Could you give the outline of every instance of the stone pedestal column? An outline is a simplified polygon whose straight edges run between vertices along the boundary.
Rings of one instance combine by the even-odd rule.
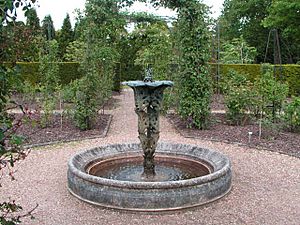
[[[138,116],[138,129],[139,137],[143,151],[144,155],[144,175],[148,177],[155,175],[155,165],[154,161],[155,151],[159,137],[159,116],[162,104],[163,97],[163,93],[164,89],[173,85],[171,81],[134,81],[130,82],[126,82],[125,84],[133,88],[134,92],[135,102],[135,111]]]

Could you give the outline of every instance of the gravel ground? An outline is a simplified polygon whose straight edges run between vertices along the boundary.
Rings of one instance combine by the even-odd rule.
[[[227,155],[231,158],[233,170],[233,189],[229,194],[220,200],[207,205],[190,210],[163,214],[137,214],[104,209],[84,203],[70,195],[67,190],[67,162],[73,154],[84,149],[106,144],[130,142],[138,142],[137,133],[137,118],[134,112],[133,95],[127,88],[118,98],[120,100],[119,107],[113,111],[113,120],[107,138],[97,139],[45,147],[33,150],[28,158],[17,165],[16,180],[12,182],[6,177],[1,180],[3,186],[0,190],[0,201],[7,200],[12,197],[23,206],[24,212],[34,207],[38,202],[39,206],[34,212],[35,220],[24,219],[24,224],[57,224],[64,225],[87,224],[195,224],[258,224],[278,224],[299,225],[300,217],[300,160],[286,155],[227,144],[191,139],[186,139],[180,136],[165,118],[161,119],[161,141],[167,142],[196,144],[200,146],[217,150]]]

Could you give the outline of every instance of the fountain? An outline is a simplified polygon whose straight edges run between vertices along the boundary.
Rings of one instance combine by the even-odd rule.
[[[136,211],[165,211],[188,208],[205,204],[221,198],[231,190],[231,164],[227,157],[215,151],[191,145],[167,143],[158,143],[159,135],[159,114],[163,98],[163,90],[173,85],[172,81],[153,81],[151,68],[147,68],[145,81],[132,81],[123,83],[134,89],[135,111],[138,116],[138,129],[140,144],[118,144],[95,148],[78,153],[70,159],[68,166],[68,188],[71,194],[85,202],[109,208]]]

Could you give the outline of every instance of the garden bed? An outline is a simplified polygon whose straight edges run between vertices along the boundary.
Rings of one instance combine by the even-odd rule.
[[[214,96],[211,106],[213,110],[212,117],[211,119],[212,123],[208,130],[201,130],[194,128],[188,128],[188,121],[182,119],[176,114],[168,114],[167,117],[170,121],[180,133],[183,136],[187,138],[196,138],[208,140],[224,142],[241,144],[242,145],[246,145],[257,148],[262,148],[268,150],[290,155],[300,158],[300,134],[283,131],[272,132],[263,128],[261,138],[259,141],[259,126],[257,123],[253,122],[243,126],[233,126],[229,125],[224,113],[216,113],[216,112],[225,110],[222,96]],[[251,136],[249,142],[249,132],[252,132]]]
[[[108,131],[112,117],[111,115],[107,114],[99,114],[98,118],[96,118],[95,123],[91,130],[82,131],[78,128],[75,125],[71,118],[64,118],[62,124],[60,115],[54,115],[50,122],[49,126],[45,128],[42,128],[39,123],[35,122],[35,120],[25,123],[18,129],[17,134],[25,137],[25,146],[40,146],[58,143],[88,139],[105,137]],[[20,117],[20,115],[16,115],[16,118]]]
[[[25,138],[24,145],[28,147],[40,146],[52,144],[96,138],[102,138],[106,136],[112,119],[112,115],[108,114],[107,110],[112,110],[117,107],[120,100],[114,97],[120,94],[114,91],[112,97],[106,101],[104,105],[100,108],[99,113],[93,124],[92,129],[83,131],[76,127],[75,122],[72,118],[71,113],[72,108],[74,108],[74,104],[71,103],[57,104],[53,113],[54,113],[48,124],[44,129],[41,125],[41,119],[42,113],[40,105],[36,99],[38,99],[38,95],[34,98],[31,99],[27,96],[20,94],[14,94],[13,99],[17,104],[22,106],[26,112],[30,114],[25,116],[26,119],[22,122],[22,125],[17,129],[17,134]],[[12,104],[9,113],[14,115],[16,123],[22,116],[22,111],[13,105]],[[63,117],[60,116],[62,112]],[[30,119],[27,118],[29,115]]]

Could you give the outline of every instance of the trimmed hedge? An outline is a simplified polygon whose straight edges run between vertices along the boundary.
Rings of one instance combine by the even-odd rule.
[[[283,70],[283,80],[284,80],[288,83],[290,91],[289,89],[289,91],[291,95],[293,95],[300,96],[300,65],[284,65],[282,66]],[[280,68],[277,68],[277,72],[279,69]],[[279,76],[278,74],[277,77]]]
[[[300,65],[290,64],[292,65],[282,65],[281,76],[280,75],[280,66],[275,67],[277,78],[287,82],[289,86],[289,91],[291,95],[300,96]],[[246,74],[249,81],[254,82],[261,74],[261,64],[220,64],[220,79],[224,78],[229,71],[234,70],[242,74]],[[119,90],[120,81],[137,80],[142,80],[144,77],[144,70],[142,66],[132,65],[117,64],[114,89]],[[79,69],[79,62],[59,62],[59,67],[61,83],[63,86],[71,82],[71,81],[82,77],[82,73]],[[41,80],[39,72],[39,62],[16,62],[19,69],[22,79],[34,85],[40,82]],[[213,77],[216,85],[217,64],[211,64],[211,73]],[[11,67],[13,65],[10,63],[4,63],[7,67]]]
[[[39,62],[18,62],[16,63],[17,69],[20,73],[21,78],[23,81],[27,81],[33,85],[38,84],[42,80],[39,73]],[[83,76],[79,70],[79,63],[77,62],[59,62],[59,71],[61,83],[63,85],[65,85],[69,83],[73,80],[74,80],[79,78]],[[12,63],[4,63],[4,65],[8,67],[12,67]]]
[[[288,65],[282,65],[281,70],[279,65],[275,66],[276,75],[278,79],[281,79],[287,83],[289,87],[289,93],[292,95],[300,95],[300,65],[290,64],[286,64]],[[220,79],[225,78],[228,73],[230,70],[234,70],[238,72],[238,73],[245,74],[249,80],[250,82],[254,82],[255,80],[261,76],[261,64],[220,64]],[[217,64],[211,64],[211,73],[214,79],[214,80],[216,84],[217,78],[216,76],[217,72]],[[281,77],[280,74],[280,70],[281,72]]]

